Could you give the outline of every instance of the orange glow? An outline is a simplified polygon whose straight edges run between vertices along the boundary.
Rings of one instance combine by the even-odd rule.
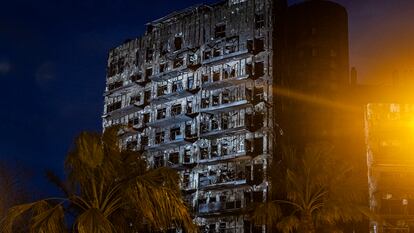
[[[335,101],[318,96],[312,95],[291,90],[279,86],[275,86],[274,89],[275,93],[280,96],[285,97],[303,102],[322,106],[337,109],[349,111],[358,111],[359,109],[354,105],[347,104],[339,101]]]

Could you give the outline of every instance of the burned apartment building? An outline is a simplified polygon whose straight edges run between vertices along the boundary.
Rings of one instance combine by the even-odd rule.
[[[272,153],[273,103],[272,85],[273,81],[273,25],[276,0],[229,0],[212,5],[198,5],[148,23],[145,35],[139,38],[128,41],[118,47],[111,50],[109,54],[103,123],[104,128],[119,124],[124,126],[121,137],[122,145],[129,149],[140,151],[144,154],[150,166],[154,168],[164,166],[176,169],[181,178],[181,189],[198,225],[206,232],[261,232],[262,228],[253,227],[246,216],[246,207],[252,202],[262,202],[266,199],[267,183],[264,173]]]

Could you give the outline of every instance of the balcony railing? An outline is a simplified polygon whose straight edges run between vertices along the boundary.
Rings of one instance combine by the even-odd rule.
[[[217,202],[204,204],[200,204],[198,208],[198,214],[199,216],[218,215],[224,213],[228,213],[240,211],[245,207],[242,205],[242,201],[238,200],[235,201],[221,202]]]
[[[103,118],[107,119],[108,120],[112,119],[116,119],[130,114],[138,111],[142,109],[143,108],[134,104],[131,104],[129,105],[110,112],[104,115]]]
[[[203,112],[212,114],[216,114],[218,113],[232,111],[246,108],[253,105],[252,104],[251,101],[245,98],[237,98],[239,99],[226,103],[217,104],[211,105],[211,104],[207,106],[202,106],[206,108],[201,108],[200,112]]]
[[[247,185],[247,180],[245,176],[245,175],[244,171],[243,173],[236,176],[236,174],[231,174],[228,176],[235,176],[232,178],[222,176],[216,177],[203,177],[199,179],[199,183],[198,188],[203,190],[207,190],[224,189],[232,188],[244,185]]]
[[[213,90],[225,88],[232,86],[234,86],[244,82],[248,81],[250,76],[248,75],[242,75],[240,76],[232,77],[225,79],[216,80],[212,80],[211,83],[209,80],[205,81],[205,79],[202,86],[204,90]]]
[[[248,127],[246,125],[244,126],[224,128],[218,128],[214,130],[208,131],[201,133],[200,137],[208,139],[225,137],[226,136],[230,136],[240,134],[248,133],[249,131]]]
[[[213,56],[207,59],[203,59],[202,64],[203,65],[212,65],[216,63],[223,63],[228,62],[232,60],[240,59],[245,58],[252,56],[252,54],[247,48],[244,47],[239,49],[241,50],[226,54],[225,54],[218,56]]]
[[[200,88],[195,88],[191,89],[187,89],[179,90],[175,92],[169,93],[165,95],[159,96],[153,99],[152,102],[157,105],[165,103],[178,99],[183,98],[194,95],[200,91]]]
[[[174,124],[176,124],[189,121],[193,118],[186,113],[179,113],[181,114],[173,115],[168,115],[164,118],[153,121],[149,123],[148,122],[148,126],[156,128],[161,128]]]
[[[242,151],[227,149],[222,150],[220,154],[215,154],[215,155],[207,153],[204,157],[200,157],[198,163],[204,165],[209,165],[236,160],[240,161],[241,160],[247,159],[251,159],[264,153],[263,148],[263,139],[261,138],[256,138],[252,140],[245,140],[244,144],[246,148]]]
[[[178,76],[182,73],[186,72],[188,69],[188,67],[184,65],[183,66],[177,67],[177,68],[162,72],[151,76],[150,79],[155,82],[162,82],[172,78],[174,78]]]
[[[152,145],[147,147],[148,150],[152,151],[156,151],[169,149],[178,147],[186,145],[191,144],[191,142],[186,141],[184,135],[177,135],[173,138],[167,138],[169,139],[164,138],[164,140]]]

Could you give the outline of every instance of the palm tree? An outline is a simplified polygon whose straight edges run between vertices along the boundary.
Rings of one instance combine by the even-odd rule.
[[[196,228],[192,221],[186,206],[182,200],[178,185],[179,176],[176,172],[167,168],[161,168],[153,170],[149,170],[140,153],[127,150],[120,150],[117,136],[120,128],[114,127],[107,130],[102,134],[84,132],[76,139],[74,148],[68,153],[65,165],[67,172],[67,182],[61,182],[54,176],[49,174],[49,177],[57,183],[65,195],[61,198],[53,198],[40,200],[36,202],[15,206],[8,213],[6,217],[1,223],[0,232],[5,233],[12,233],[14,225],[21,216],[31,216],[30,230],[34,233],[59,233],[68,231],[80,233],[115,233],[159,231],[165,231],[173,227],[182,227],[188,232],[195,232]],[[69,231],[65,223],[67,219],[74,223]]]
[[[252,217],[253,222],[258,225],[266,225],[272,229],[276,229],[285,233],[294,232],[308,233],[321,232],[328,229],[332,232],[340,232],[337,227],[340,224],[356,221],[360,221],[371,215],[368,207],[368,203],[364,203],[365,197],[363,185],[364,180],[357,176],[353,168],[337,157],[330,146],[320,144],[306,147],[302,154],[298,154],[294,149],[285,147],[282,160],[274,160],[269,170],[269,180],[271,188],[268,202],[258,204],[253,212]]]

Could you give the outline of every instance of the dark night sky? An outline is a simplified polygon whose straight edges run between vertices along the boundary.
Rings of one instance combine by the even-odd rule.
[[[0,104],[0,160],[18,161],[31,171],[39,190],[49,189],[45,182],[41,182],[43,169],[48,168],[58,171],[62,170],[64,157],[75,136],[82,130],[100,130],[103,105],[103,93],[105,81],[105,69],[108,50],[120,44],[127,38],[133,38],[143,33],[145,23],[163,16],[173,11],[203,2],[203,0],[154,0],[150,1],[130,0],[104,0],[100,1],[86,0],[64,0],[58,1],[48,0],[28,1],[17,0],[0,3],[0,81],[2,85]],[[414,68],[414,0],[337,0],[349,10],[351,65],[358,67],[361,80],[369,82],[386,83],[393,70]],[[216,1],[210,0],[203,3],[211,3]]]

